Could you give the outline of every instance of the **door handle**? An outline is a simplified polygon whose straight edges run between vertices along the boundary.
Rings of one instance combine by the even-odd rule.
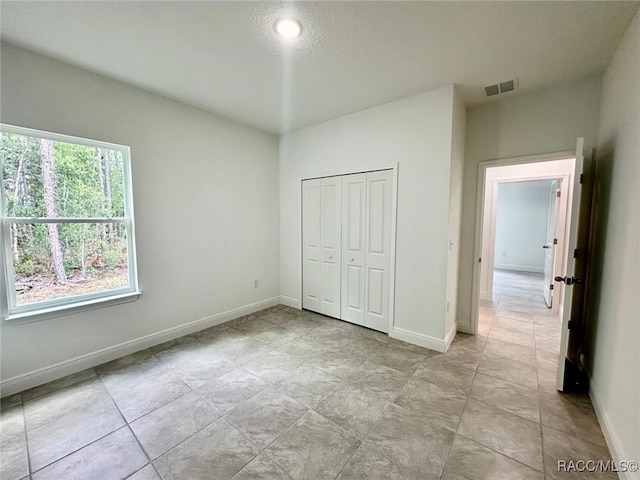
[[[543,245],[542,248],[544,249],[548,249],[551,247],[547,245]]]
[[[354,261],[354,257],[351,257],[350,260],[352,263]]]
[[[333,255],[329,255],[329,259],[333,259]]]
[[[553,279],[557,282],[563,282],[567,285],[570,286],[574,284],[581,284],[583,283],[582,279],[577,278],[573,277],[563,277],[557,276]]]

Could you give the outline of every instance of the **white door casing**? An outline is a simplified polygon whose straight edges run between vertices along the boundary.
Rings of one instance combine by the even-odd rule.
[[[365,303],[365,240],[366,178],[366,174],[354,174],[342,176],[342,250],[343,254],[342,271],[341,314],[341,319],[360,325],[364,325]]]
[[[391,229],[392,171],[385,170],[366,173],[366,239],[365,246],[366,250],[365,263],[366,267],[365,282],[365,326],[379,331],[388,332],[389,324],[389,300],[391,245]]]

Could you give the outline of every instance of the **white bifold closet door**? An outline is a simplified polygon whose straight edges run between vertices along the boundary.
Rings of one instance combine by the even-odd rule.
[[[308,180],[303,182],[303,307],[304,308],[333,317],[340,318],[340,305],[341,227],[340,223],[341,213],[341,184],[340,177],[328,177],[328,178]]]
[[[384,332],[388,332],[389,314],[392,180],[392,170],[379,171],[303,181],[303,308],[338,318]]]

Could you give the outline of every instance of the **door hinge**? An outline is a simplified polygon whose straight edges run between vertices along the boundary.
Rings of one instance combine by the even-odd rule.
[[[578,258],[578,249],[574,249],[573,256],[573,258]]]
[[[481,263],[481,258],[479,258],[478,261],[478,263]]]
[[[582,184],[584,180],[584,175],[582,174],[580,174],[580,178],[579,183]]]
[[[561,192],[559,189],[556,193],[556,197],[561,197]]]
[[[557,245],[558,241],[558,239],[556,238],[553,239],[553,244],[556,245]]]
[[[568,323],[568,329],[571,330],[574,328],[574,322],[572,322],[571,319]]]
[[[549,290],[553,290],[554,289],[554,285],[552,284],[550,284],[549,289]]]

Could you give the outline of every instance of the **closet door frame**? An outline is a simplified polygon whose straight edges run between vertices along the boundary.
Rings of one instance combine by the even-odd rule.
[[[372,166],[358,169],[332,170],[308,173],[298,177],[300,209],[299,214],[301,228],[300,231],[300,249],[299,253],[300,265],[300,284],[299,288],[300,308],[302,308],[303,291],[304,259],[304,245],[302,240],[303,212],[303,181],[322,178],[373,172],[384,170],[392,170],[391,213],[391,245],[390,249],[391,255],[389,267],[389,327],[387,335],[391,335],[393,331],[395,316],[395,280],[396,258],[397,215],[398,181],[399,163],[391,164]]]

